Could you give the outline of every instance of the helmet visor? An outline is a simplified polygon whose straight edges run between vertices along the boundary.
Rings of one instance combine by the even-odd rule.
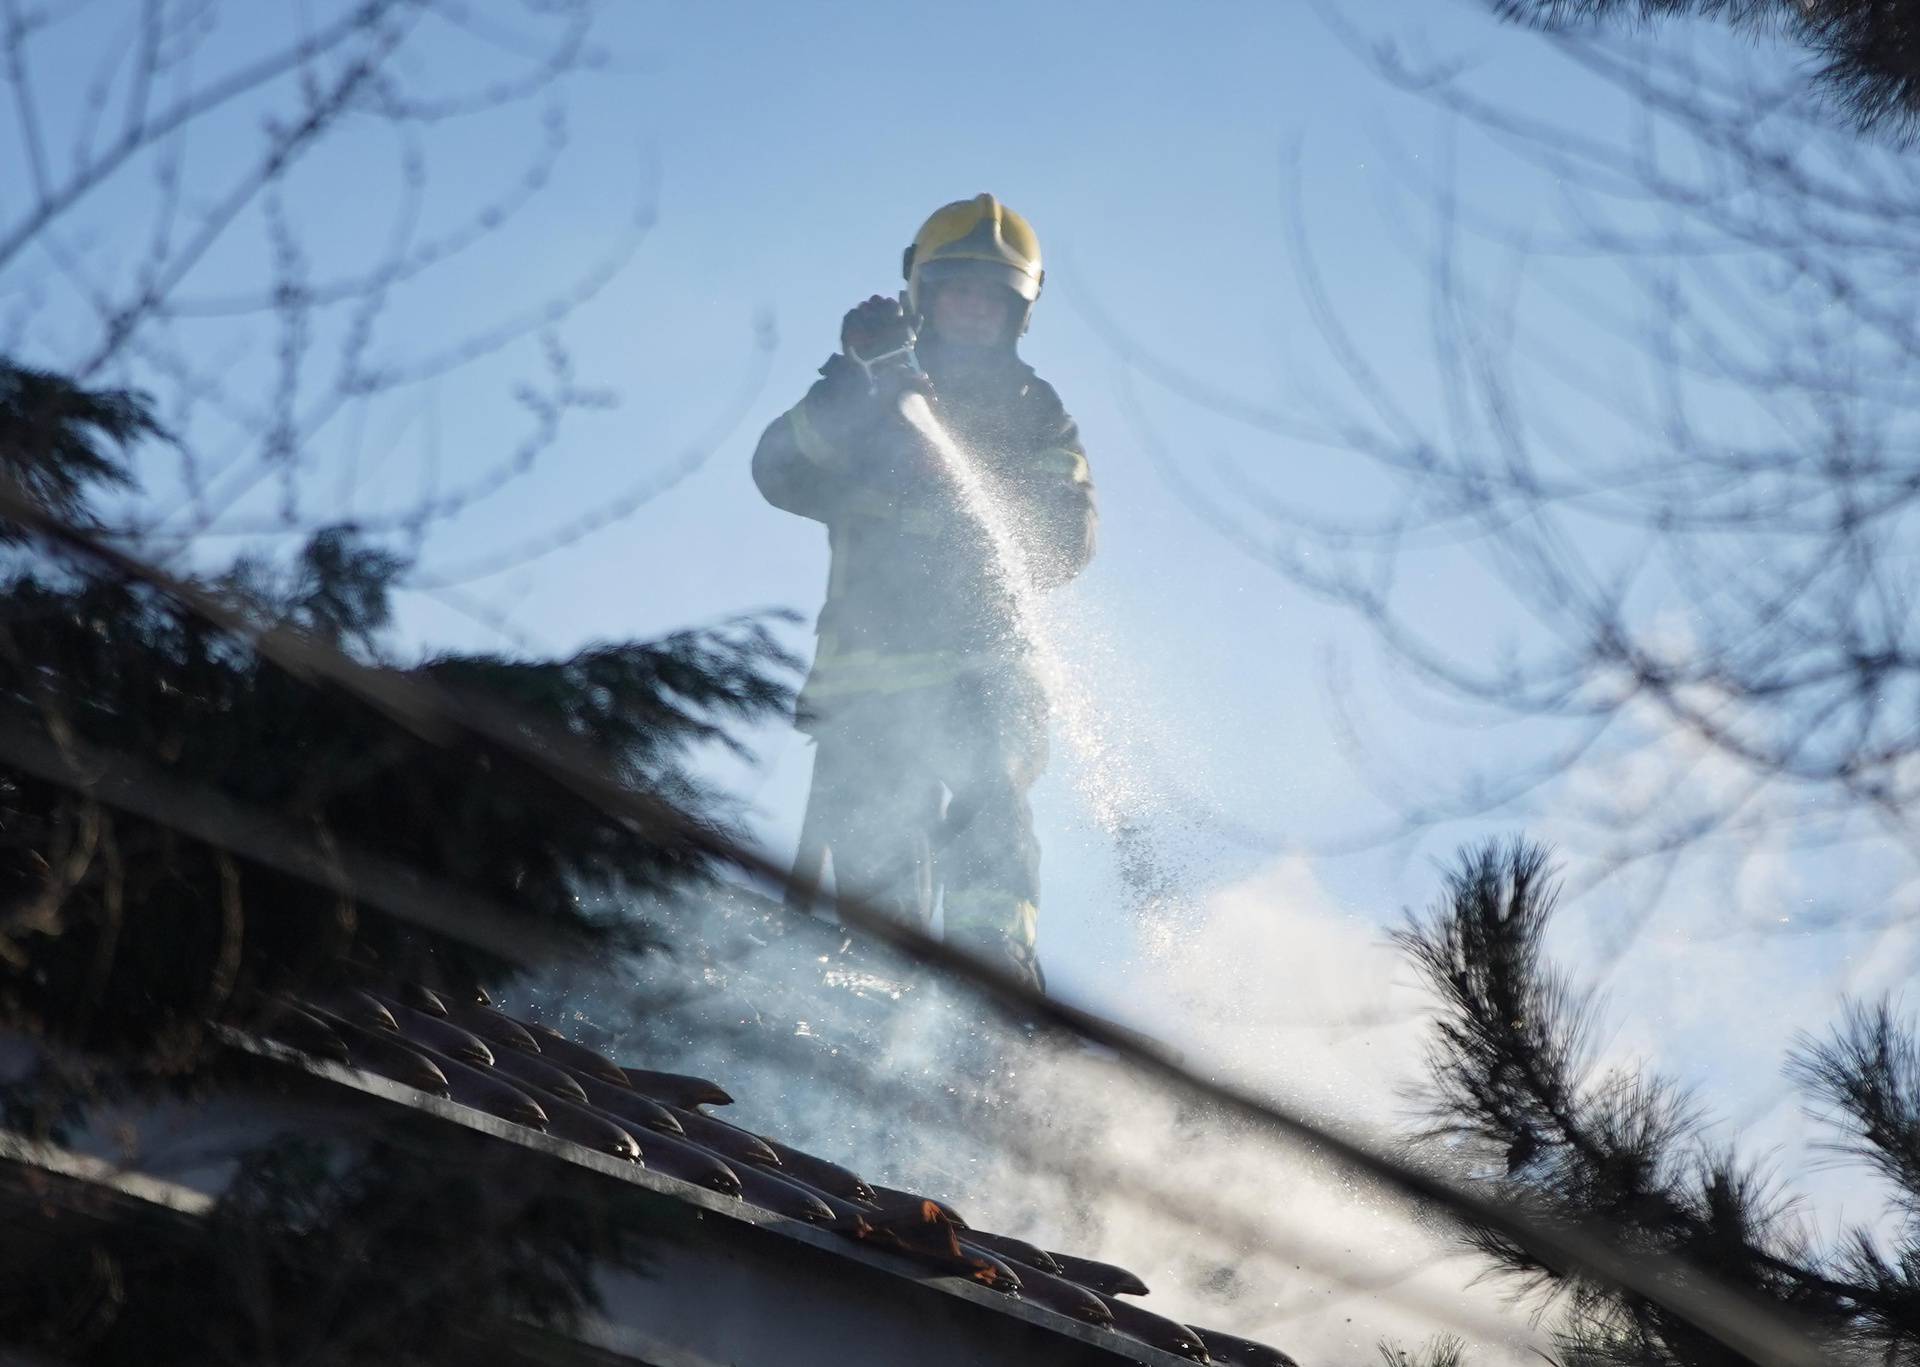
[[[920,263],[915,270],[918,296],[924,301],[928,291],[959,279],[980,280],[1009,289],[1025,302],[1030,303],[1037,299],[1041,282],[1022,268],[1000,261],[950,257],[942,257]]]

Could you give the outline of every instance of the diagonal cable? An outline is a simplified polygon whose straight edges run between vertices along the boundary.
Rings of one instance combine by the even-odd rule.
[[[957,980],[1010,1020],[1043,1023],[1103,1048],[1173,1089],[1310,1148],[1359,1177],[1512,1242],[1555,1269],[1574,1269],[1649,1299],[1761,1367],[1824,1367],[1830,1354],[1796,1318],[1672,1255],[1629,1247],[1611,1231],[1592,1222],[1548,1222],[1373,1149],[1364,1142],[1235,1085],[1195,1073],[1162,1047],[1099,1017],[1036,992],[1021,978],[851,898],[838,909],[844,922]],[[581,797],[642,828],[680,840],[741,872],[778,899],[794,881],[775,858],[607,774],[587,747],[518,716],[490,700],[360,664],[336,649],[288,628],[262,626],[213,593],[47,513],[12,480],[0,480],[0,514],[54,543],[160,590],[300,678],[326,682],[358,697],[433,744],[483,741],[520,760]]]

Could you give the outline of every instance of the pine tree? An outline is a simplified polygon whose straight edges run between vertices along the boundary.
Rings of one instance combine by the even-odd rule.
[[[1721,21],[1749,34],[1782,34],[1802,47],[1816,63],[1817,80],[1847,116],[1861,129],[1888,129],[1909,140],[1920,121],[1920,15],[1904,0],[1496,0],[1495,9],[1504,15],[1557,25],[1577,20],[1644,22],[1660,19],[1697,17]]]
[[[1902,1227],[1891,1250],[1862,1228],[1837,1248],[1818,1248],[1790,1217],[1790,1195],[1753,1161],[1711,1141],[1698,1098],[1669,1079],[1636,1070],[1600,1070],[1593,1059],[1597,1002],[1545,959],[1542,941],[1559,893],[1547,852],[1517,841],[1463,850],[1436,905],[1408,921],[1395,937],[1441,1002],[1426,1067],[1427,1138],[1447,1144],[1501,1193],[1547,1219],[1603,1226],[1650,1254],[1669,1254],[1802,1321],[1827,1341],[1883,1365],[1920,1363],[1920,1037],[1890,1004],[1851,1005],[1828,1038],[1801,1040],[1788,1071],[1840,1126],[1839,1146],[1883,1177]],[[1746,1361],[1666,1309],[1575,1271],[1548,1265],[1490,1230],[1471,1232],[1469,1243],[1520,1290],[1559,1306],[1560,1360],[1572,1366],[1720,1367]]]
[[[695,885],[714,874],[711,837],[731,831],[728,804],[689,767],[692,753],[788,702],[791,664],[757,618],[645,641],[598,644],[561,659],[442,653],[408,663],[388,656],[384,631],[403,558],[343,527],[321,529],[288,564],[249,560],[172,584],[133,556],[85,553],[99,491],[130,488],[126,448],[164,435],[139,395],[96,389],[0,362],[0,493],[79,535],[53,545],[40,526],[0,523],[18,553],[0,576],[0,1030],[39,1038],[59,1065],[2,1088],[7,1128],[52,1138],[91,1101],[148,1087],[204,1092],[231,1068],[209,1024],[268,1020],[287,994],[314,994],[366,968],[471,992],[540,962],[557,943],[609,953],[649,942],[634,897]],[[0,1241],[0,1338],[107,1361],[257,1361],[274,1345],[324,1361],[427,1361],[458,1350],[422,1326],[471,1321],[480,1308],[562,1318],[590,1300],[585,1261],[619,1244],[615,1226],[584,1211],[582,1191],[527,1189],[517,1173],[491,1172],[488,1202],[475,1197],[486,1155],[453,1156],[386,1137],[341,1166],[279,1143],[252,1154],[211,1220],[212,1238],[153,1229],[146,1218],[10,1229]],[[556,748],[682,816],[669,826],[612,813],[585,787],[459,721],[463,708],[508,718],[528,744]],[[372,683],[402,685],[434,707],[416,716],[277,661],[262,639],[348,656]],[[439,924],[405,914],[404,895],[453,909]],[[437,1256],[459,1270],[422,1288],[416,1269]],[[351,1307],[333,1320],[309,1312],[316,1303]],[[216,1292],[244,1278],[251,1300]]]

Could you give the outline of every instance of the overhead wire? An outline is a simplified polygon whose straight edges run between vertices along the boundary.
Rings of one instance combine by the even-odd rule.
[[[1595,1222],[1545,1221],[1509,1202],[1475,1192],[1241,1086],[1196,1073],[1165,1048],[1108,1020],[1035,991],[1025,979],[849,897],[839,907],[846,924],[962,985],[1010,1021],[1039,1023],[1099,1047],[1172,1090],[1297,1144],[1384,1190],[1509,1241],[1553,1268],[1575,1269],[1648,1299],[1761,1367],[1814,1367],[1829,1360],[1825,1346],[1795,1317],[1670,1254],[1634,1247]],[[607,812],[672,837],[743,875],[778,900],[793,886],[791,872],[772,856],[651,794],[632,789],[605,771],[587,746],[479,697],[361,663],[330,645],[286,627],[263,625],[200,584],[180,577],[47,512],[12,479],[0,479],[0,514],[54,544],[159,590],[297,677],[327,682],[377,709],[431,744],[484,741]]]

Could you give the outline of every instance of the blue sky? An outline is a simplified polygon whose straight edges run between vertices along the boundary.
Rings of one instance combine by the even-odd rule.
[[[1155,457],[1204,482],[1228,459],[1275,485],[1339,507],[1367,486],[1353,458],[1249,428],[1179,396],[1127,359],[1106,327],[1220,389],[1261,401],[1338,392],[1339,383],[1300,301],[1287,225],[1297,212],[1346,324],[1395,391],[1424,412],[1436,404],[1418,246],[1427,208],[1401,171],[1435,165],[1450,137],[1428,104],[1389,91],[1308,4],[707,3],[611,5],[599,35],[611,61],[571,88],[568,147],[553,183],[508,231],[407,293],[381,343],[405,353],[547,297],[621,240],[637,198],[649,202],[651,224],[623,271],[563,328],[582,383],[616,391],[618,407],[588,415],[524,477],[427,538],[421,564],[430,573],[513,548],[650,481],[670,486],[609,527],[461,591],[511,620],[520,640],[556,650],[780,605],[811,614],[825,585],[824,533],[763,503],[747,473],[756,434],[806,389],[851,303],[898,286],[899,253],[922,217],[942,202],[990,190],[1032,219],[1046,248],[1050,278],[1024,352],[1081,420],[1102,505],[1102,548],[1068,608],[1086,671],[1149,792],[1168,810],[1216,809],[1276,839],[1256,849],[1174,824],[1163,836],[1203,895],[1231,885],[1265,887],[1303,851],[1318,894],[1274,905],[1270,953],[1304,956],[1373,931],[1432,894],[1432,867],[1472,826],[1337,857],[1319,852],[1386,815],[1336,736],[1344,708],[1366,717],[1372,760],[1449,769],[1530,753],[1531,732],[1441,725],[1399,703],[1365,632],[1224,541],[1179,497]],[[1769,938],[1764,925],[1801,894],[1796,870],[1742,867],[1679,883],[1622,962],[1623,1049],[1645,1049],[1691,1071],[1732,1051],[1749,1095],[1772,1093],[1780,1045],[1829,1011],[1828,978],[1807,971],[1851,950]],[[1046,859],[1041,950],[1057,989],[1173,1031],[1179,1024],[1155,998],[1150,937],[1118,911],[1113,854],[1063,759],[1037,795]],[[455,372],[366,424],[349,511],[361,516],[499,459],[524,421],[505,394],[518,354]],[[1614,99],[1472,3],[1378,2],[1346,15],[1366,33],[1467,58],[1486,92],[1600,130],[1619,126]],[[363,258],[384,224],[395,185],[390,149],[364,142],[318,153],[288,196],[320,271]],[[427,222],[448,222],[516,170],[537,142],[538,120],[524,109],[433,133]],[[807,749],[789,731],[757,735],[758,769],[727,770],[770,848],[789,846],[806,785]],[[1553,178],[1462,137],[1455,165],[1463,194],[1519,223],[1546,222],[1557,203]],[[1515,619],[1481,592],[1462,558],[1426,564],[1411,591],[1466,649],[1482,649]],[[48,287],[22,350],[52,362],[82,346],[90,324],[43,255],[0,275],[0,306]],[[85,19],[48,35],[40,86],[70,121],[104,32],[126,7],[94,0]],[[242,393],[259,391],[272,333],[216,321],[191,334]],[[127,268],[122,210],[151,196],[137,180],[107,187],[73,242],[109,270]],[[421,646],[500,645],[498,634],[424,594],[405,603],[404,636]],[[190,295],[219,295],[258,272],[265,238],[237,230],[188,282]],[[351,427],[337,422],[314,439],[306,507],[336,514]],[[1610,943],[1629,905],[1616,886],[1577,907],[1565,938],[1572,951]],[[197,136],[189,162],[211,184],[259,139],[243,118]],[[230,7],[213,50],[242,52],[286,23],[278,5]],[[1605,365],[1609,342],[1551,298],[1538,305],[1575,353]],[[431,83],[478,48],[422,46],[411,69]],[[271,511],[271,481],[242,508]]]

